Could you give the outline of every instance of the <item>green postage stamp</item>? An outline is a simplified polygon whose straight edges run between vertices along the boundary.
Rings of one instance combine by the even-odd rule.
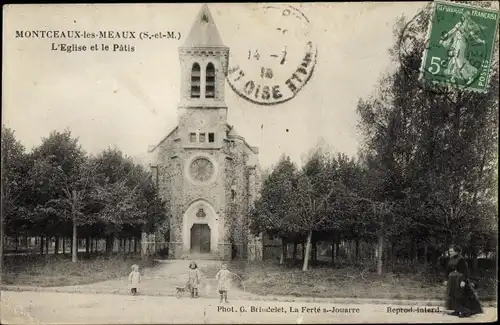
[[[499,11],[444,1],[435,1],[427,37],[428,43],[423,55],[420,78],[427,82],[438,84],[447,85],[479,92],[486,92],[491,74],[491,63],[493,58],[499,17]]]

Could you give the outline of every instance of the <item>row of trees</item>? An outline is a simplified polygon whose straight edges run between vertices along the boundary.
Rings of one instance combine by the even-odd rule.
[[[142,166],[135,163],[116,149],[108,149],[95,156],[88,155],[69,131],[61,132],[53,132],[31,151],[27,152],[20,142],[16,140],[14,132],[2,125],[2,224],[5,235],[16,237],[20,235],[40,236],[43,251],[43,239],[56,238],[56,253],[58,249],[59,238],[72,238],[72,261],[77,262],[77,238],[107,239],[108,249],[112,249],[113,238],[140,238],[142,232],[153,232],[156,228],[169,224],[165,220],[168,216],[167,204],[160,197],[149,172]]]
[[[308,269],[311,241],[326,240],[338,241],[338,237],[377,244],[378,272],[382,273],[385,266],[384,262],[394,258],[406,247],[415,252],[420,247],[424,248],[421,254],[437,263],[437,258],[446,245],[453,243],[463,245],[466,254],[475,259],[481,253],[495,250],[497,233],[497,197],[498,89],[498,60],[494,61],[489,93],[480,94],[457,89],[424,85],[419,79],[421,59],[425,44],[424,39],[430,17],[430,7],[426,6],[410,25],[403,16],[395,28],[396,45],[389,51],[396,70],[382,77],[374,95],[358,102],[357,110],[360,118],[359,129],[364,137],[358,160],[339,155],[335,156],[327,149],[320,147],[309,155],[300,169],[284,156],[264,181],[262,194],[252,213],[254,232],[265,231],[280,237],[285,242],[306,242],[303,270]],[[412,44],[402,50],[402,37]],[[484,7],[491,4],[479,3]]]

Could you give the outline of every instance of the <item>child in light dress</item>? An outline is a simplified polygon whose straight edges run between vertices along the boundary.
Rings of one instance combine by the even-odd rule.
[[[201,275],[198,269],[197,264],[193,261],[192,261],[189,266],[188,283],[188,287],[191,293],[191,297],[194,298],[198,298],[198,288],[200,281]]]
[[[129,282],[131,290],[131,294],[133,295],[137,295],[137,289],[138,289],[141,278],[141,276],[139,272],[139,266],[135,264],[133,265],[132,266],[132,271],[129,275]]]
[[[224,298],[226,303],[228,303],[227,294],[231,273],[227,268],[227,264],[222,262],[221,269],[216,275],[216,279],[218,280],[218,289],[220,296],[220,303],[222,303]]]

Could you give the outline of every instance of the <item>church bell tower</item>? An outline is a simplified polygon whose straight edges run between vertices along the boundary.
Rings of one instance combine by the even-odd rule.
[[[179,55],[181,66],[181,99],[180,108],[194,108],[198,107],[211,108],[226,108],[224,96],[225,77],[227,73],[229,52],[229,48],[223,44],[212,16],[207,5],[205,3],[199,12],[187,38],[183,46],[179,48]]]
[[[225,78],[227,74],[229,53],[229,48],[223,44],[213,18],[207,5],[204,4],[197,15],[189,34],[183,46],[179,48],[179,56],[181,67],[181,78],[179,110],[179,126],[183,147],[214,148],[220,148],[222,144],[227,121],[227,107],[224,94],[225,84]]]

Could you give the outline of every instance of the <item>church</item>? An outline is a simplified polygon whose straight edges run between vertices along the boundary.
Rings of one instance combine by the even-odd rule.
[[[227,260],[233,258],[262,259],[262,236],[255,236],[249,232],[249,211],[260,190],[261,182],[258,161],[258,148],[249,145],[227,121],[228,108],[225,102],[225,80],[228,68],[229,50],[223,43],[208,6],[204,4],[198,14],[183,46],[178,49],[181,68],[180,89],[180,100],[178,106],[178,125],[159,143],[150,149],[156,171],[156,181],[161,195],[169,204],[171,211],[168,248],[169,259],[190,258],[203,256],[209,258]]]

